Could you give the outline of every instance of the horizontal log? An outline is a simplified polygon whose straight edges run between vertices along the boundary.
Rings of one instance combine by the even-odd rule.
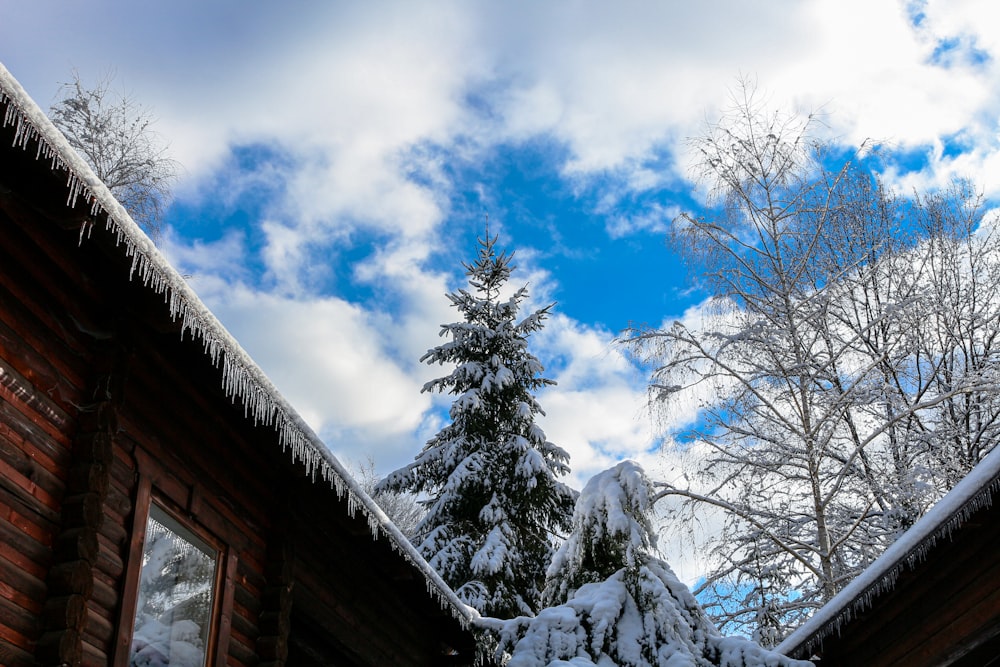
[[[24,498],[17,491],[9,488],[4,484],[0,483],[0,524],[5,519],[12,526],[41,545],[47,546],[52,543],[52,538],[58,527],[58,522],[51,517],[39,513],[37,501],[29,498]]]
[[[67,379],[54,370],[50,363],[55,350],[51,344],[44,344],[45,354],[40,354],[20,337],[19,333],[9,326],[9,321],[0,320],[0,359],[4,365],[0,370],[0,397],[10,404],[41,434],[47,439],[64,445],[68,444],[67,434],[72,430],[74,423],[62,408],[52,403],[44,393],[37,391],[39,387],[68,389]],[[31,381],[24,378],[22,371],[31,374]],[[0,318],[6,314],[0,306]]]
[[[82,559],[92,563],[96,562],[99,549],[97,532],[92,528],[87,527],[83,528],[73,528],[63,531],[56,537],[53,549],[53,558],[58,561],[68,561]]]
[[[110,467],[111,478],[114,486],[126,489],[134,488],[136,475],[135,462],[132,457],[132,452],[135,446],[133,439],[125,432],[119,432],[115,438],[116,445],[114,451],[115,457]]]
[[[19,469],[11,465],[9,458],[0,458],[0,476],[9,488],[16,491],[25,502],[30,502],[40,514],[53,517],[57,515],[59,503],[56,495],[36,482],[39,472],[44,472],[36,465],[29,464]],[[56,494],[61,495],[63,487],[61,483],[51,485]]]
[[[102,577],[95,577],[92,594],[90,596],[91,603],[109,611],[118,609],[120,605],[120,598],[118,592],[115,587],[106,582]]]
[[[43,616],[47,628],[54,630],[70,629],[78,632],[82,631],[88,616],[87,601],[84,596],[77,594],[73,595],[53,597],[46,600]]]
[[[0,597],[3,597],[16,606],[22,608],[27,614],[34,615],[39,615],[42,613],[43,605],[40,601],[28,597],[13,588],[3,581],[0,581]]]
[[[19,400],[1,387],[0,389],[0,420],[22,439],[27,442],[58,465],[64,468],[69,465],[69,443],[63,433],[51,433],[51,424],[49,430],[45,428],[46,424],[36,415],[28,416],[17,407]]]
[[[80,367],[80,358],[85,354],[85,345],[76,322],[88,322],[93,316],[93,300],[83,294],[97,287],[92,281],[81,281],[79,265],[69,262],[65,252],[60,252],[46,239],[37,235],[27,242],[22,234],[15,237],[5,232],[13,232],[13,225],[4,225],[0,230],[0,248],[5,251],[0,265],[8,269],[0,275],[0,302],[11,317],[12,327],[16,329],[28,349],[46,350],[47,356],[32,359],[29,368],[38,368],[37,386],[54,387],[59,379],[70,381],[74,387],[84,387]],[[51,234],[51,225],[38,223],[37,214],[20,220],[19,230]],[[80,402],[71,396],[67,405]],[[10,255],[8,249],[16,249],[16,254]]]
[[[88,620],[83,633],[83,637],[84,641],[99,647],[110,647],[115,635],[115,626],[110,619],[100,612],[103,610],[97,609],[91,600],[89,607],[89,611]]]
[[[120,517],[130,517],[133,507],[133,502],[129,493],[134,487],[134,477],[128,481],[133,485],[126,490],[120,487],[116,484],[111,484],[105,497],[104,502],[106,507],[106,511],[112,512]]]
[[[250,645],[262,634],[252,620],[236,610],[233,610],[231,617],[231,637],[244,638]]]
[[[5,558],[0,558],[0,595],[23,608],[29,613],[39,613],[42,609],[47,591],[45,584],[37,577],[14,564]]]
[[[252,590],[238,583],[234,587],[234,603],[243,607],[253,614],[259,613],[262,609],[260,597]]]
[[[83,653],[82,642],[80,632],[68,629],[64,630],[55,630],[44,633],[37,643],[36,654],[39,665],[81,665]]]
[[[92,492],[102,496],[106,496],[110,483],[110,473],[109,466],[94,462],[82,462],[70,467],[66,486],[78,492]]]
[[[20,440],[16,443],[4,435],[10,431],[0,430],[0,460],[20,477],[18,484],[27,490],[35,497],[54,510],[58,509],[58,499],[64,495],[65,484],[63,480],[44,466],[38,459],[38,452]]]
[[[116,512],[109,510],[105,503],[104,521],[102,522],[98,532],[99,536],[103,538],[112,545],[115,545],[120,552],[129,541],[129,537],[126,526],[127,516],[120,515]]]
[[[47,545],[37,539],[35,535],[25,532],[16,523],[4,519],[4,514],[0,509],[0,556],[42,580],[51,560],[51,550]]]
[[[57,502],[47,494],[36,487],[33,483],[14,472],[2,462],[0,462],[0,501],[9,504],[15,512],[26,518],[32,523],[49,530],[60,523],[60,516]]]
[[[73,423],[69,414],[56,402],[49,397],[48,393],[36,391],[34,387],[38,386],[37,376],[34,381],[30,381],[16,369],[12,362],[0,357],[0,385],[6,388],[28,407],[52,424],[54,430],[60,433],[70,432]]]
[[[0,637],[0,665],[4,665],[7,667],[34,667],[36,663],[33,655],[22,647],[17,646]]]
[[[0,626],[7,628],[24,637],[30,639],[37,636],[41,628],[39,615],[27,612],[24,608],[10,600],[0,596]]]
[[[231,636],[229,641],[227,665],[232,665],[237,662],[246,665],[252,665],[256,663],[257,659],[256,651],[245,643],[237,636]]]
[[[239,551],[240,557],[237,570],[236,580],[242,585],[256,598],[261,598],[264,590],[268,583],[262,572],[262,559],[263,553],[258,552],[248,547]]]
[[[122,576],[124,569],[124,562],[120,550],[120,546],[110,542],[105,536],[98,534],[98,553],[94,568],[106,574],[113,579],[117,579]]]
[[[63,503],[63,526],[72,527],[86,527],[98,531],[104,519],[103,502],[99,494],[92,492],[86,492],[67,497]]]
[[[48,579],[50,595],[64,595],[77,594],[87,597],[91,596],[94,586],[94,577],[92,565],[88,561],[81,559],[57,563],[50,568]]]
[[[87,642],[83,642],[82,648],[83,652],[81,663],[81,667],[107,667],[110,663],[108,653],[98,647],[94,646]]]

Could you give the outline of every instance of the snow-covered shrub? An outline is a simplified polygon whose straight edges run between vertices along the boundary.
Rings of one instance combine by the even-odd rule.
[[[483,619],[481,625],[499,636],[498,656],[509,667],[804,667],[812,663],[796,661],[763,648],[744,638],[721,636],[689,590],[656,554],[656,537],[648,518],[653,494],[649,480],[639,465],[628,460],[590,479],[579,499],[573,519],[573,533],[556,553],[549,569],[544,598],[549,605],[534,617],[521,617],[506,621]]]

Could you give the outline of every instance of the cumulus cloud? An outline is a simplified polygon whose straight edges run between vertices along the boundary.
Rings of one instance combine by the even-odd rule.
[[[385,470],[407,462],[439,425],[442,403],[418,390],[437,371],[416,362],[454,315],[443,295],[462,279],[460,268],[440,263],[457,255],[450,217],[462,169],[508,146],[540,141],[558,146],[558,174],[593,197],[609,238],[659,236],[676,211],[668,203],[651,205],[645,214],[613,212],[622,198],[687,178],[684,145],[722,105],[740,73],[757,78],[775,106],[824,111],[830,137],[852,143],[870,137],[929,152],[926,169],[889,175],[900,184],[940,182],[957,174],[980,177],[989,194],[1000,192],[998,33],[984,17],[992,15],[991,0],[938,0],[872,3],[868,0],[666,3],[410,2],[347,3],[295,0],[281,4],[185,0],[155,4],[102,0],[85,4],[37,0],[6,8],[0,31],[0,58],[44,106],[72,66],[91,77],[113,68],[123,85],[158,112],[158,127],[187,171],[176,193],[187,204],[213,197],[229,212],[256,195],[265,199],[242,232],[228,231],[212,242],[167,235],[167,249],[205,299],[304,416],[336,448],[363,441]],[[611,343],[612,333],[558,314],[539,338],[541,355],[560,384],[542,397],[549,438],[572,452],[577,483],[623,456],[654,459],[655,436],[644,410],[644,379]],[[559,289],[544,271],[544,253],[524,252],[525,272],[537,303],[552,301]],[[365,299],[351,297],[336,283],[333,257],[356,247],[361,237],[374,247],[337,276],[367,290]],[[943,143],[960,134],[965,149],[946,152]],[[253,261],[265,273],[250,277]]]
[[[641,458],[656,447],[652,428],[644,410],[645,380],[625,358],[608,331],[583,325],[557,313],[547,321],[546,328],[532,339],[533,352],[550,363],[545,376],[557,381],[557,385],[540,393],[539,400],[546,414],[540,421],[550,439],[570,453],[573,484],[579,488],[594,474],[611,466],[623,458]]]

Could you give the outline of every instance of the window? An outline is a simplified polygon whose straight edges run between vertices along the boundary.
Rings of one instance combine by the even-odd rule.
[[[149,507],[142,553],[132,637],[128,661],[129,666],[205,667],[207,661],[218,577],[220,551],[180,523],[154,502]]]

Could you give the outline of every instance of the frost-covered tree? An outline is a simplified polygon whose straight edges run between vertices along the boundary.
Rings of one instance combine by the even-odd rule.
[[[657,410],[688,409],[693,395],[700,401],[695,427],[674,434],[694,465],[659,491],[660,506],[675,522],[707,508],[722,514],[723,528],[712,548],[716,566],[696,593],[723,630],[747,633],[766,645],[776,642],[868,565],[998,441],[1000,354],[1000,243],[983,217],[980,198],[964,185],[928,196],[901,198],[884,185],[873,168],[871,154],[838,152],[812,137],[813,119],[767,111],[750,87],[725,117],[694,142],[702,174],[713,196],[704,214],[682,215],[674,224],[674,237],[711,295],[699,317],[627,332],[623,341],[651,370],[651,402]]]
[[[426,352],[422,362],[455,366],[448,375],[428,382],[422,389],[455,395],[450,411],[451,422],[432,438],[410,464],[390,474],[377,488],[381,491],[408,491],[427,495],[427,514],[417,529],[414,544],[462,600],[485,615],[503,618],[535,613],[555,533],[567,530],[575,496],[572,490],[556,478],[569,472],[567,453],[549,441],[534,419],[542,412],[533,392],[553,382],[540,376],[544,367],[528,350],[528,336],[541,329],[551,305],[519,318],[520,305],[529,296],[525,286],[504,297],[504,290],[511,274],[511,255],[495,252],[496,237],[480,239],[476,262],[465,266],[471,290],[461,289],[446,295],[463,316],[462,321],[443,325],[440,334],[449,341]]]
[[[721,636],[687,587],[678,580],[668,565],[656,555],[656,537],[649,518],[655,491],[640,466],[627,460],[591,479],[581,494],[574,513],[572,533],[557,552],[549,568],[544,600],[550,605],[533,618],[521,617],[506,621],[482,619],[482,625],[500,636],[497,657],[509,667],[603,666],[630,667],[710,667],[789,667],[812,664],[796,661],[764,649],[745,638]]]
[[[373,459],[369,458],[363,463],[352,467],[351,471],[362,490],[370,496],[393,522],[403,535],[410,539],[414,537],[416,530],[426,513],[424,508],[416,494],[377,489],[381,478],[375,470],[375,464]]]
[[[153,129],[154,119],[151,112],[127,93],[114,91],[110,74],[91,87],[83,83],[78,73],[73,71],[73,80],[60,86],[60,100],[50,108],[50,117],[72,146],[86,161],[137,223],[155,238],[160,232],[163,212],[178,170],[177,163],[168,156],[166,145]]]

